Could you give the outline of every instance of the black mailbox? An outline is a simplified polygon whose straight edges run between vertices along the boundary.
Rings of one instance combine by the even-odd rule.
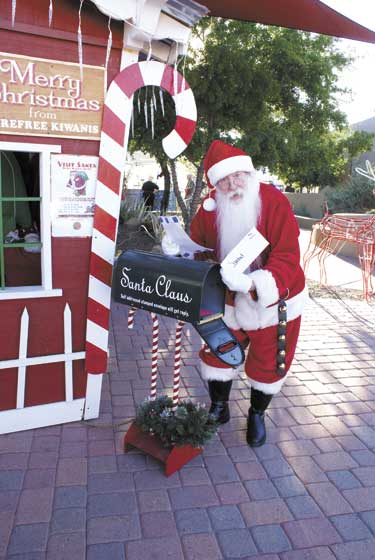
[[[221,279],[219,264],[167,256],[135,250],[126,250],[118,257],[114,272],[113,293],[115,301],[162,315],[193,324],[196,329],[217,357],[227,364],[233,367],[240,365],[244,360],[244,353],[236,338],[232,335],[222,320],[225,302],[225,287]]]

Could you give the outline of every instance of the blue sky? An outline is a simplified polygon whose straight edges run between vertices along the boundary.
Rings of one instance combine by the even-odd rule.
[[[354,56],[355,60],[350,68],[344,72],[340,80],[340,85],[352,89],[352,96],[344,99],[339,99],[340,107],[347,115],[350,123],[356,122],[375,116],[375,44],[371,44],[354,41],[344,40],[340,40],[340,46],[347,52]],[[324,3],[354,20],[375,31],[375,0],[322,0]]]

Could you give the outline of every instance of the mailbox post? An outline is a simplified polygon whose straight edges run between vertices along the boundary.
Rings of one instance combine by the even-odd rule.
[[[113,296],[116,302],[148,311],[154,316],[158,314],[176,319],[180,325],[181,321],[191,323],[218,358],[233,368],[244,362],[244,353],[238,341],[229,331],[222,319],[225,305],[225,287],[221,279],[219,264],[198,261],[149,253],[143,251],[127,250],[120,255],[115,266],[113,282]],[[131,446],[138,448],[165,463],[165,473],[168,477],[200,453],[201,449],[187,444],[181,447],[163,448],[158,440],[143,431],[133,422],[126,433],[124,441],[125,452]],[[180,355],[180,350],[177,346],[177,329],[176,332],[176,349],[175,364]],[[155,365],[153,359],[152,370],[154,376]],[[178,388],[175,397],[178,402]]]

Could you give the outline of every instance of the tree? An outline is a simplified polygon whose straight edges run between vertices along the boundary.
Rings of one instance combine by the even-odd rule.
[[[372,142],[372,135],[362,132],[356,132],[352,133],[347,130],[337,131],[330,131],[319,134],[304,135],[302,130],[297,130],[294,140],[297,147],[289,156],[287,160],[282,163],[282,170],[280,174],[287,178],[287,181],[308,189],[317,185],[321,187],[332,186],[345,183],[351,175],[351,161],[353,157],[370,149]]]
[[[211,141],[217,138],[229,141],[251,154],[255,167],[265,167],[285,180],[303,186],[319,185],[339,180],[345,175],[348,159],[353,155],[370,148],[371,135],[350,133],[343,113],[339,111],[336,96],[343,93],[338,86],[338,75],[350,62],[350,58],[338,50],[338,42],[335,38],[287,29],[231,20],[205,18],[199,22],[194,31],[195,37],[200,39],[202,47],[193,51],[186,61],[186,78],[193,90],[198,108],[198,119],[196,132],[184,155],[197,169],[196,191],[191,213],[195,211],[202,187],[202,159]],[[143,148],[153,154],[149,136],[142,135]],[[163,123],[168,124],[166,132],[173,126],[174,118]],[[155,128],[155,136],[162,131],[158,124]]]

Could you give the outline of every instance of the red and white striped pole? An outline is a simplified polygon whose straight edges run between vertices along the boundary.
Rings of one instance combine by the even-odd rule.
[[[157,388],[158,364],[158,347],[159,327],[158,318],[155,313],[151,313],[152,320],[153,324],[152,335],[152,366],[151,381],[150,400],[156,400]]]
[[[159,86],[170,94],[175,102],[176,112],[176,121],[173,129],[162,141],[163,149],[172,160],[183,152],[193,137],[197,119],[197,111],[192,90],[181,74],[171,67],[155,61],[143,61],[128,66],[121,71],[110,84],[106,95],[103,113],[95,203],[95,209],[90,260],[86,338],[86,356],[85,363],[87,374],[103,374],[107,369],[108,336],[111,294],[112,273],[116,244],[117,225],[121,200],[121,194],[128,139],[127,129],[129,125],[133,102],[132,97],[137,90],[145,86]]]
[[[179,398],[180,378],[181,351],[181,346],[182,330],[184,325],[184,321],[176,321],[175,344],[175,354],[174,367],[173,390],[173,398],[172,396],[173,405],[172,407],[173,413],[177,408]]]
[[[136,308],[134,307],[130,307],[128,311],[128,329],[133,329],[134,325],[134,317],[136,310]]]

